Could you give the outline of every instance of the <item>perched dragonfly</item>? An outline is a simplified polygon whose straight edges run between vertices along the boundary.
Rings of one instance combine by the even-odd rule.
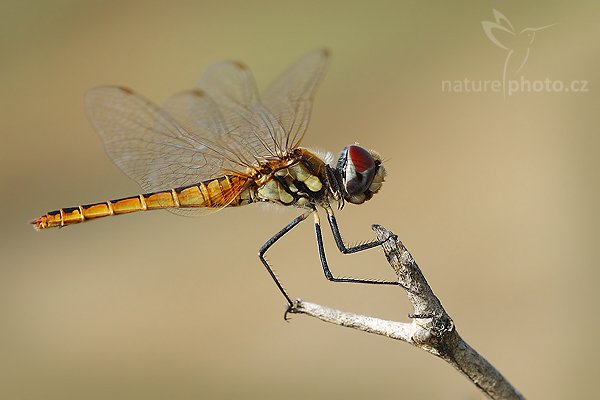
[[[353,253],[379,246],[378,240],[348,247],[342,239],[333,211],[335,205],[341,210],[345,203],[362,204],[380,190],[386,174],[378,154],[354,144],[343,148],[336,162],[300,146],[307,128],[315,91],[325,71],[329,55],[328,50],[317,50],[304,55],[286,71],[260,96],[249,68],[238,62],[223,62],[212,65],[202,76],[197,88],[174,95],[160,108],[128,88],[114,86],[98,87],[87,93],[86,102],[89,118],[103,141],[107,154],[124,173],[139,183],[145,193],[130,197],[51,211],[32,222],[36,229],[62,227],[103,217],[156,209],[167,209],[176,214],[204,214],[225,208],[263,202],[298,208],[303,212],[267,241],[259,250],[259,258],[289,304],[294,304],[264,257],[270,247],[307,217],[313,215],[319,256],[325,276],[329,281],[397,285],[397,282],[339,277],[332,275],[326,260],[317,208],[325,209],[338,249],[344,254]]]

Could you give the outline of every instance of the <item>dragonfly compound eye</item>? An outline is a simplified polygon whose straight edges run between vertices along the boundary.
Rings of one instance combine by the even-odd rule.
[[[347,201],[356,204],[360,204],[370,199],[375,192],[379,191],[385,175],[385,171],[381,163],[379,155],[371,151],[369,151],[357,145],[350,145],[343,149],[338,160],[337,170],[342,179],[342,184],[345,192],[344,196]]]

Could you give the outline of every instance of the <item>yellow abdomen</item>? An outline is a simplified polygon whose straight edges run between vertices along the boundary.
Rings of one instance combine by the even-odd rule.
[[[248,186],[249,178],[236,175],[225,175],[225,176],[202,182],[198,184],[152,193],[142,194],[135,196],[75,207],[64,208],[49,212],[45,215],[38,218],[32,223],[37,230],[55,227],[61,227],[103,217],[141,211],[169,208],[192,208],[196,207],[213,208],[221,208],[231,206],[239,206],[251,203],[254,197],[252,188]]]

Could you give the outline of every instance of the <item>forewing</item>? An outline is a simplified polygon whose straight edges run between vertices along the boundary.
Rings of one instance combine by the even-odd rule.
[[[297,147],[301,141],[306,131],[310,117],[313,99],[317,88],[326,70],[329,54],[328,49],[320,49],[308,53],[293,64],[269,86],[262,96],[262,103],[275,117],[284,131],[284,140],[282,145],[288,150]]]
[[[256,166],[259,158],[270,154],[262,143],[257,142],[257,136],[246,127],[245,130],[239,128],[239,122],[225,119],[222,112],[218,105],[209,97],[207,93],[199,89],[182,91],[170,97],[163,106],[164,110],[177,121],[190,136],[196,137],[201,141],[209,140],[223,150],[231,158],[244,165],[251,166]]]
[[[307,54],[294,64],[271,85],[261,100],[253,77],[249,69],[241,63],[228,61],[212,65],[202,75],[197,89],[181,92],[170,98],[162,107],[172,116],[193,136],[199,134],[204,138],[209,136],[213,142],[226,149],[245,163],[255,165],[264,159],[284,156],[298,145],[306,129],[310,115],[312,100],[317,86],[323,75],[327,62],[328,54],[327,50],[318,50]]]
[[[222,175],[224,171],[246,167],[238,160],[232,159],[227,150],[211,142],[210,138],[204,139],[197,131],[193,136],[188,132],[170,116],[152,103],[128,89],[114,86],[108,86],[92,89],[85,98],[89,118],[103,141],[107,154],[124,173],[138,182],[145,191],[155,191],[184,186]]]
[[[276,118],[260,101],[256,84],[251,72],[245,65],[238,62],[225,61],[210,66],[203,74],[198,84],[198,88],[210,98],[218,108],[221,117],[226,127],[223,140],[232,141],[245,148],[259,158],[278,157],[285,155],[285,149],[282,145],[285,135],[285,131]],[[199,122],[205,118],[197,112],[193,117]]]

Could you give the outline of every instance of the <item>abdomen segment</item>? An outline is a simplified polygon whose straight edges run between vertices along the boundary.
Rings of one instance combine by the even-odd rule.
[[[31,222],[37,230],[55,227],[60,227],[88,221],[94,219],[108,216],[119,215],[133,212],[169,208],[219,208],[249,204],[253,201],[253,190],[248,184],[248,178],[235,175],[228,175],[203,182],[197,184],[158,192],[142,194],[130,197],[74,207],[64,208],[50,212]]]

